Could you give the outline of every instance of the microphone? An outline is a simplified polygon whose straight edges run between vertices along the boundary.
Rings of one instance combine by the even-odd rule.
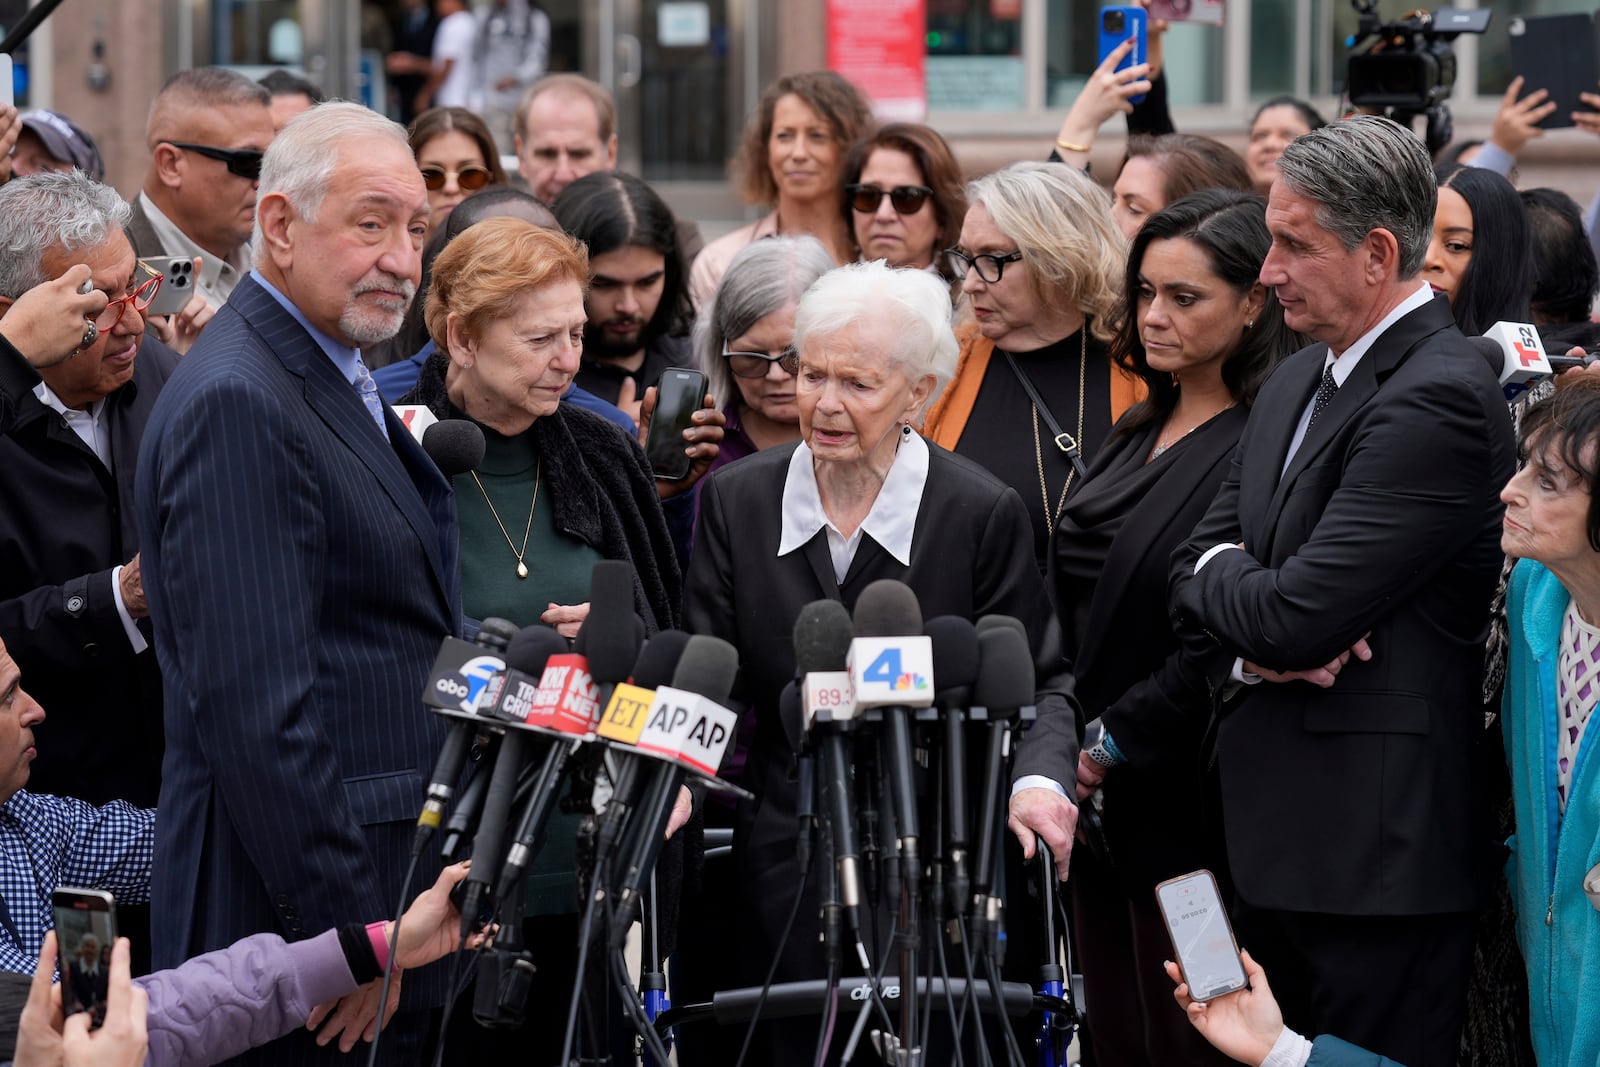
[[[1561,374],[1570,369],[1586,367],[1600,358],[1592,354],[1575,357],[1545,352],[1538,331],[1532,324],[1502,321],[1496,323],[1480,338],[1469,338],[1499,379],[1507,401],[1514,400],[1539,381]]]
[[[882,714],[884,759],[889,773],[902,873],[911,900],[915,901],[920,873],[918,811],[912,760],[911,707],[930,707],[934,698],[931,640],[923,634],[921,611],[915,593],[901,581],[885,579],[872,582],[862,591],[855,608],[855,637],[847,660],[857,709],[877,707]]]
[[[523,749],[529,735],[522,731],[509,729],[503,738],[483,803],[483,811],[472,852],[474,862],[467,878],[462,913],[462,935],[467,937],[478,915],[479,907],[492,889],[497,860],[501,853],[511,806],[523,767]],[[521,693],[522,682],[552,658],[551,650],[565,647],[565,641],[547,627],[536,625],[519,631],[506,650],[507,676],[516,675],[516,680],[499,688],[507,703],[526,703]],[[505,721],[513,712],[502,708],[500,721]]]
[[[595,864],[597,868],[608,857],[622,830],[625,818],[634,805],[640,788],[639,777],[647,765],[635,746],[647,722],[657,688],[670,682],[689,640],[689,634],[676,630],[668,630],[657,634],[645,643],[629,676],[630,682],[616,685],[596,732],[614,746],[608,757],[615,761],[612,793],[600,817],[596,839]]]
[[[617,869],[622,872],[614,895],[617,905],[611,929],[611,946],[620,950],[634,921],[640,890],[648,873],[653,869],[676,796],[688,772],[714,779],[723,757],[737,730],[738,715],[724,706],[738,671],[738,651],[725,640],[705,635],[693,635],[686,644],[674,674],[672,687],[659,687],[647,722],[636,745],[640,753],[656,755],[666,761],[652,771],[635,818],[630,821]]]
[[[935,704],[942,714],[945,740],[944,763],[946,800],[943,859],[949,870],[949,900],[960,906],[970,888],[967,865],[968,835],[968,816],[965,711],[972,701],[973,686],[979,671],[980,646],[976,628],[970,620],[959,616],[947,615],[928,620],[925,628],[931,642],[933,659],[939,665]]]
[[[846,668],[854,629],[849,612],[840,602],[825,598],[804,606],[797,619],[793,635],[796,664],[803,691],[798,705],[805,738],[820,756],[828,825],[839,890],[839,901],[852,934],[859,944],[861,883],[850,770],[842,730],[848,727],[854,704]],[[823,928],[830,936],[837,929],[825,913]]]
[[[513,624],[503,619],[489,618],[482,621],[475,643],[468,643],[453,637],[444,638],[421,697],[427,707],[475,714],[477,698],[491,676],[505,667],[502,655],[517,632]],[[419,816],[413,846],[413,857],[419,856],[441,821],[459,781],[477,725],[471,722],[456,722],[449,729],[429,781],[424,806]]]
[[[436,420],[426,408],[419,409],[415,416],[408,419],[409,408],[397,408],[396,412],[422,445],[424,450],[447,479],[475,470],[482,463],[486,446],[482,431],[477,425],[466,419]]]
[[[973,941],[983,946],[983,931],[998,929],[1000,901],[993,894],[1001,839],[1000,808],[1011,718],[1022,708],[1031,706],[1035,697],[1035,670],[1031,650],[1020,622],[1006,616],[987,616],[976,625],[979,647],[979,668],[974,689],[974,718],[981,707],[989,724],[982,806],[975,866],[972,874],[973,898]]]

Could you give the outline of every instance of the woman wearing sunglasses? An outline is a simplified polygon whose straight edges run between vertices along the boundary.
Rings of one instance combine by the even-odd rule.
[[[962,348],[955,377],[931,408],[922,432],[932,441],[981,465],[1020,494],[1030,513],[1037,562],[1043,572],[1050,534],[1059,521],[1070,489],[1082,476],[1117,418],[1142,395],[1142,383],[1113,365],[1107,345],[1115,332],[1127,243],[1113,221],[1109,195],[1080,170],[1056,163],[1020,162],[967,185],[968,209],[957,245],[947,250],[949,266],[965,297],[966,313],[956,332]]]
[[[842,209],[861,261],[884,259],[890,266],[928,269],[948,280],[954,279],[940,250],[957,244],[967,205],[959,168],[944,137],[925,125],[894,122],[854,143],[845,162]]]
[[[427,110],[416,117],[409,128],[409,142],[426,185],[431,212],[429,223],[430,231],[442,225],[454,207],[472,193],[491,185],[505,184],[506,179],[492,137],[483,121],[465,108],[439,107]]]

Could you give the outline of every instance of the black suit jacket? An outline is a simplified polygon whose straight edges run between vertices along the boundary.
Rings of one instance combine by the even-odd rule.
[[[156,805],[162,754],[162,693],[154,651],[135,654],[116,608],[110,572],[140,551],[134,524],[135,465],[146,424],[163,386],[178,364],[178,355],[151,335],[142,341],[130,380],[105,399],[101,419],[110,444],[112,470],[32,391],[41,379],[9,346],[0,353],[0,393],[13,414],[0,436],[0,637],[23,673],[27,688],[49,714],[36,731],[39,749],[30,784],[39,791],[71,796],[99,805],[119,798],[147,808]]]
[[[145,577],[166,686],[167,747],[157,824],[153,926],[156,966],[167,966],[256,932],[273,931],[293,940],[394,912],[417,818],[442,731],[418,700],[441,639],[459,628],[455,502],[446,480],[388,408],[386,441],[355,390],[307,333],[254,278],[245,278],[210,324],[157,403],[140,457],[137,507]],[[266,1057],[273,1063],[337,1059],[296,1039],[295,1055],[276,1042]],[[425,971],[406,975],[403,1006],[442,992]],[[431,885],[439,864],[436,851],[421,862],[411,891]]]
[[[795,787],[791,779],[793,751],[777,715],[780,691],[794,676],[793,625],[802,607],[816,599],[838,599],[851,609],[864,586],[884,577],[904,581],[917,593],[925,619],[949,613],[973,619],[992,613],[1015,615],[1027,628],[1035,655],[1040,729],[1050,728],[1071,742],[1026,766],[1020,756],[1018,773],[1050,773],[1073,789],[1077,731],[1071,679],[1060,651],[1058,626],[1034,560],[1026,510],[1014,491],[971,462],[930,444],[929,471],[915,526],[909,566],[904,566],[865,536],[843,583],[837,583],[823,530],[801,549],[780,558],[783,488],[794,445],[770,448],[720,469],[702,484],[695,548],[687,579],[685,615],[690,632],[713,634],[734,643],[740,654],[743,694],[755,719],[755,735],[744,784],[758,795],[754,811],[745,818],[737,839],[742,894],[762,917],[742,957],[763,964],[772,957],[783,915],[795,893]],[[821,973],[815,935],[816,908],[801,908],[807,920],[790,939],[783,975]]]
[[[1319,667],[1369,633],[1373,660],[1351,661],[1327,691],[1302,682],[1251,686],[1221,720],[1216,741],[1230,864],[1241,897],[1257,907],[1310,912],[1399,915],[1466,911],[1477,904],[1474,743],[1483,728],[1480,689],[1490,599],[1501,567],[1499,491],[1514,470],[1510,420],[1496,379],[1453,323],[1447,303],[1437,298],[1387,329],[1356,366],[1280,476],[1296,424],[1323,372],[1326,346],[1313,345],[1287,360],[1263,388],[1249,418],[1229,479],[1191,540],[1172,559],[1172,605],[1182,627],[1217,639],[1211,679],[1220,685],[1236,654],[1273,670]],[[1241,542],[1245,551],[1222,551],[1195,575],[1196,560],[1213,545]]]

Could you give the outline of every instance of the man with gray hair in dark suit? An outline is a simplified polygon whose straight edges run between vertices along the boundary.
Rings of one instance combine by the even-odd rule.
[[[1221,696],[1215,727],[1215,757],[1239,937],[1270,974],[1289,1026],[1306,1033],[1334,1033],[1412,1067],[1455,1065],[1472,957],[1473,914],[1486,890],[1487,832],[1477,760],[1484,726],[1480,690],[1490,603],[1501,568],[1499,490],[1515,468],[1510,420],[1496,378],[1455,325],[1449,305],[1419,277],[1432,232],[1436,188],[1429,155],[1411,132],[1383,118],[1359,117],[1311,132],[1284,150],[1265,216],[1273,240],[1259,280],[1274,288],[1289,327],[1316,342],[1281,363],[1253,405],[1228,480],[1191,539],[1172,559],[1172,608],[1182,633],[1212,652],[1211,681]],[[1089,761],[1115,762],[1113,738],[1089,749]]]
[[[418,701],[440,639],[457,631],[459,618],[455,508],[449,484],[378,395],[359,349],[395,334],[417,287],[428,197],[400,126],[358,105],[331,102],[291,121],[265,155],[253,246],[255,263],[174,376],[152,416],[138,470],[138,518],[158,653],[167,679],[167,745],[157,839],[154,929],[156,966],[167,966],[264,930],[295,940],[331,927],[394,913],[440,732]],[[376,981],[342,999],[316,1036],[304,1031],[252,1053],[249,1063],[343,1063],[329,1040],[348,1050],[366,1032],[379,1006]],[[429,1010],[443,1001],[440,978],[425,970],[395,976],[400,1010],[382,1044],[385,1063],[418,1063]],[[439,869],[436,855],[421,862],[414,885],[430,885]]]

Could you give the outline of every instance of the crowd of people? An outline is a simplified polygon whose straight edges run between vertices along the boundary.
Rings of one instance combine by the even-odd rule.
[[[130,203],[107,186],[95,142],[72,117],[1,109],[0,340],[0,969],[20,976],[16,1062],[333,1062],[385,1024],[380,1060],[418,1064],[447,1030],[454,1056],[554,1062],[564,1037],[553,1024],[495,1033],[442,1013],[462,867],[424,853],[399,943],[387,939],[442,727],[417,700],[440,642],[493,617],[579,636],[596,562],[627,562],[642,632],[712,634],[738,649],[740,737],[723,772],[755,797],[738,804],[683,791],[662,859],[661,917],[676,1001],[706,1000],[715,990],[821,976],[817,877],[797,855],[797,743],[780,710],[802,607],[897,578],[931,615],[1019,619],[1034,666],[1036,719],[1010,761],[1007,974],[1028,979],[1051,948],[1027,917],[1024,862],[1047,844],[1063,884],[1086,1001],[1083,1062],[1108,1067],[1205,1063],[1577,1064],[1600,1059],[1600,1018],[1589,1003],[1600,951],[1600,775],[1584,741],[1600,678],[1600,377],[1579,369],[1510,405],[1476,337],[1498,322],[1532,323],[1553,352],[1596,345],[1596,212],[1551,189],[1517,189],[1514,160],[1556,101],[1508,90],[1490,140],[1433,161],[1416,134],[1378,115],[1327,122],[1304,100],[1269,99],[1251,119],[1246,152],[1172,128],[1160,50],[1121,70],[1119,49],[1091,76],[1043,157],[970,177],[936,129],[875,121],[869,100],[835,72],[787,74],[761,94],[731,173],[759,220],[708,242],[642,179],[617,170],[616,108],[605,88],[574,74],[547,74],[549,20],[527,0],[496,0],[478,17],[445,0],[430,48],[389,64],[407,94],[407,127],[279,71],[258,82],[219,67],[179,72],[151,103],[143,184]],[[557,814],[528,877],[521,929],[537,961],[536,996],[561,1003],[575,983],[585,811]],[[1251,988],[1203,1003],[1192,1000],[1153,892],[1157,883],[1204,868],[1221,882]],[[58,1018],[50,890],[68,884],[112,891],[126,940],[89,950],[104,1027]],[[645,453],[664,372],[699,369],[708,385],[682,437],[688,476],[660,478]],[[486,447],[472,471],[441,473],[408,426],[419,414],[476,423]],[[761,1027],[751,1062],[811,1064],[815,1021],[787,1018]],[[680,1063],[733,1063],[742,1033],[680,1033]],[[1095,134],[1122,113],[1132,136],[1117,174],[1088,173]],[[733,856],[704,865],[705,829],[733,829]],[[630,1041],[589,1033],[590,1053],[632,1063]]]

